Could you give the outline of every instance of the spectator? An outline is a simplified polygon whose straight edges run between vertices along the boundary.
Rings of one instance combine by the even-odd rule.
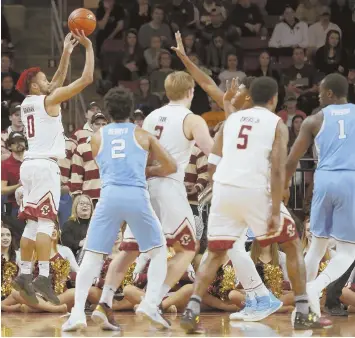
[[[222,69],[227,67],[227,56],[230,54],[236,54],[235,48],[226,41],[225,40],[222,34],[216,34],[213,39],[209,45],[206,49],[206,66],[211,69],[214,74],[219,74]]]
[[[117,61],[112,74],[111,79],[113,86],[117,86],[119,81],[131,81],[138,80],[141,75],[146,72],[146,64],[143,56],[143,52],[137,42],[137,31],[134,29],[129,29],[125,37],[124,44],[124,50],[117,55]]]
[[[238,78],[241,82],[246,76],[246,74],[242,71],[238,70],[238,59],[236,55],[234,54],[228,54],[227,57],[227,68],[220,73],[218,77],[220,81],[220,86],[219,84],[220,89],[224,92],[226,91],[226,81],[230,81],[234,78]]]
[[[64,224],[63,229],[61,236],[61,241],[63,245],[68,247],[71,249],[75,256],[77,256],[79,252],[83,247],[86,237],[89,224],[93,211],[93,204],[89,196],[85,195],[80,195],[74,199],[72,208],[72,212],[71,216],[68,221]]]
[[[72,160],[70,183],[70,189],[72,196],[80,194],[86,194],[93,200],[94,206],[100,196],[101,185],[98,167],[93,157],[90,141],[89,140],[85,143],[79,144],[74,153]],[[91,122],[93,133],[94,133],[107,124],[107,120],[104,114],[100,113],[96,113],[92,118]]]
[[[297,98],[294,94],[290,94],[285,98],[284,105],[284,110],[281,110],[278,114],[278,115],[284,122],[288,127],[291,127],[292,125],[293,118],[296,116],[301,116],[306,119],[306,115],[303,111],[297,110]]]
[[[137,0],[133,8],[130,12],[130,28],[136,29],[138,32],[142,25],[143,25],[150,22],[151,20],[151,9],[149,5],[149,1],[147,0]]]
[[[201,117],[205,120],[210,130],[210,132],[221,122],[225,120],[225,115],[224,111],[220,108],[216,102],[211,99],[210,100],[210,111],[203,113]]]
[[[12,67],[13,67],[13,60],[9,54],[2,54],[1,59],[1,73],[2,79],[5,74],[10,74],[12,77],[15,84],[16,84],[19,78],[20,74],[14,71]]]
[[[165,23],[163,23],[164,17],[164,11],[162,7],[158,6],[154,6],[152,13],[152,19],[149,23],[145,24],[139,29],[138,38],[139,44],[144,50],[150,46],[151,38],[153,36],[160,36],[162,41],[163,48],[169,49],[172,45],[173,40],[172,39],[172,35],[170,27]]]
[[[202,3],[202,1],[198,3],[197,8],[199,12],[200,16],[200,21],[201,27],[202,29],[212,24],[213,19],[212,18],[213,13],[216,14],[216,13],[220,13],[222,21],[226,20],[227,16],[225,8],[218,2],[213,0],[204,0]]]
[[[194,33],[190,31],[185,31],[182,37],[185,49],[186,55],[197,54],[198,57],[201,57],[203,53],[202,46],[196,41],[196,37]]]
[[[212,9],[209,15],[209,22],[206,26],[201,29],[201,34],[203,38],[206,42],[211,42],[213,37],[217,34],[223,34],[224,37],[227,37],[228,29],[229,31],[230,26],[228,21],[225,21],[225,17],[223,15],[222,9],[221,7],[217,7]]]
[[[298,20],[306,22],[309,26],[313,24],[317,21],[320,14],[321,8],[321,4],[320,6],[319,0],[301,0],[300,3],[297,8],[296,12],[296,16]]]
[[[297,114],[292,118],[291,122],[291,126],[289,128],[289,133],[288,152],[289,152],[295,141],[298,135],[302,124],[304,120],[304,116],[302,115],[297,115]]]
[[[170,23],[173,30],[175,32],[184,28],[193,28],[196,24],[194,12],[194,6],[190,1],[186,0],[173,0],[169,2],[166,8],[167,21]]]
[[[148,74],[149,73],[150,73],[154,70],[158,69],[159,67],[158,59],[161,52],[165,50],[161,48],[161,40],[160,36],[151,36],[150,48],[147,48],[144,52],[144,58],[147,65]]]
[[[283,16],[283,21],[277,24],[275,27],[269,42],[269,47],[281,49],[285,49],[278,52],[283,55],[292,55],[292,48],[298,46],[304,48],[308,47],[308,27],[306,23],[298,20],[295,16],[295,12],[290,6],[286,6]]]
[[[260,54],[259,59],[259,65],[257,69],[253,70],[250,74],[252,76],[257,77],[266,76],[273,77],[279,84],[280,82],[280,75],[276,69],[273,69],[271,62],[271,58],[269,52],[265,51],[264,51]]]
[[[98,30],[96,38],[96,56],[100,57],[101,52],[101,48],[105,40],[122,39],[123,35],[125,13],[123,9],[118,0],[100,0],[96,13],[97,25],[99,30]]]
[[[9,73],[4,73],[6,74],[2,74],[1,96],[1,101],[5,101],[9,104],[12,102],[22,102],[24,98],[24,96],[18,92],[15,88],[14,80],[11,74]]]
[[[91,124],[91,120],[93,116],[94,115],[101,112],[101,109],[98,104],[94,101],[90,103],[89,104],[86,110],[85,117],[87,121],[82,128],[76,130],[71,137],[78,145],[86,142],[87,138],[92,135],[93,131]]]
[[[142,106],[146,106],[149,107],[149,112],[159,108],[162,105],[158,96],[151,93],[150,86],[150,82],[148,78],[141,78],[140,80],[139,87],[139,91],[134,96],[135,108],[139,110]]]
[[[72,159],[74,152],[78,145],[75,141],[65,136],[64,135],[65,140],[66,154],[66,158],[58,160],[58,165],[60,169],[61,175],[61,195],[58,212],[59,225],[61,229],[65,221],[67,221],[71,213],[72,203],[72,199],[69,193],[70,191],[69,184]]]
[[[159,69],[152,72],[150,76],[151,90],[152,93],[159,95],[160,99],[164,95],[165,91],[164,83],[166,78],[169,74],[173,72],[173,70],[171,67],[172,58],[170,53],[167,51],[162,51],[159,56]]]
[[[232,12],[229,16],[230,23],[237,27],[240,36],[254,36],[259,35],[262,26],[264,21],[263,20],[261,12],[258,6],[251,3],[251,0],[239,0],[238,4],[237,4]]]
[[[331,73],[338,72],[346,76],[348,71],[348,65],[347,54],[345,50],[342,46],[340,34],[337,30],[331,30],[327,33],[325,45],[317,50],[315,57],[315,66],[317,70],[327,75]]]
[[[321,9],[321,13],[320,18],[317,22],[309,27],[308,35],[309,39],[309,45],[312,54],[314,49],[318,49],[324,45],[326,40],[326,36],[330,30],[336,30],[341,34],[340,27],[330,21],[330,17],[331,13],[329,7],[323,6]]]
[[[15,190],[21,186],[20,177],[20,167],[22,163],[24,154],[26,147],[26,138],[22,133],[18,132],[12,132],[9,136],[7,142],[7,146],[11,151],[10,157],[1,163],[1,192],[2,196],[7,196],[7,205],[6,212],[8,215],[17,216],[18,212],[18,206],[16,202],[15,195]]]
[[[142,128],[145,117],[144,113],[139,109],[136,109],[133,114],[133,123]]]

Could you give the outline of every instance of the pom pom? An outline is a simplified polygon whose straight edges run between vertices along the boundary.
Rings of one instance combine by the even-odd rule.
[[[8,297],[11,293],[13,289],[12,284],[12,280],[17,276],[18,272],[18,267],[15,263],[10,261],[8,263],[5,258],[2,257],[2,275],[1,294],[2,298],[4,297]]]
[[[19,78],[15,89],[24,95],[28,95],[29,93],[29,86],[31,81],[33,77],[37,75],[42,70],[38,67],[34,67],[27,69],[22,72]]]
[[[265,283],[267,287],[267,288],[271,290],[275,296],[279,298],[282,294],[283,279],[283,275],[282,271],[279,266],[275,266],[271,264],[265,264],[264,267],[264,271]]]
[[[53,288],[56,294],[58,295],[62,294],[65,290],[67,280],[69,280],[70,268],[70,262],[66,259],[64,259],[60,257],[59,257],[51,261],[50,262],[51,268],[53,275],[52,280]]]

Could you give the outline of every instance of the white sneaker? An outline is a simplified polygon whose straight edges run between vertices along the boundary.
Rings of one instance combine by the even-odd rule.
[[[166,329],[170,328],[170,324],[168,322],[159,312],[159,311],[158,307],[154,307],[147,303],[143,300],[139,305],[137,309],[136,310],[136,314],[142,316],[143,316],[150,320],[150,321],[156,328],[161,329]]]
[[[84,312],[80,314],[73,308],[71,312],[71,314],[69,318],[62,326],[62,331],[64,332],[68,332],[81,330],[87,327],[86,318],[86,316]]]
[[[230,314],[229,318],[231,319],[229,320],[244,320],[252,315],[252,313],[256,310],[257,304],[257,302],[255,298],[253,298],[247,297],[246,299],[245,306],[241,311]]]
[[[307,284],[307,293],[308,297],[309,305],[312,311],[319,317],[321,317],[320,300],[320,295],[318,291],[312,286],[312,282],[308,283]]]

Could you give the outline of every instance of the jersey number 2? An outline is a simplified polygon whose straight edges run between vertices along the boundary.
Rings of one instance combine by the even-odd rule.
[[[126,156],[124,152],[125,148],[125,140],[123,139],[113,139],[111,143],[112,146],[111,153],[113,159],[120,158],[125,158]]]
[[[34,120],[34,116],[32,115],[28,115],[27,118],[27,137],[30,138],[34,137],[35,135]]]
[[[238,136],[238,140],[240,140],[237,144],[237,149],[246,149],[248,144],[248,138],[249,136],[248,131],[250,131],[252,130],[252,126],[248,125],[242,125]]]

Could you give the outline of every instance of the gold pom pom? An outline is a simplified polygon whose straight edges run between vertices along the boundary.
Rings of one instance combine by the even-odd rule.
[[[133,283],[133,273],[136,265],[135,261],[129,268],[122,282],[121,287],[123,291],[123,288],[128,285],[132,285]]]
[[[275,296],[279,298],[282,294],[283,273],[279,266],[275,266],[271,264],[265,264],[264,267],[264,277],[266,286],[272,291]]]
[[[223,275],[221,283],[220,292],[220,296],[222,300],[228,298],[228,296],[229,292],[235,288],[235,272],[232,266],[228,264],[223,267]]]
[[[67,280],[68,280],[70,271],[70,262],[66,259],[60,257],[52,261],[50,261],[51,267],[53,274],[52,280],[53,288],[56,294],[58,295],[63,293],[65,289]]]
[[[2,270],[3,275],[3,279],[1,287],[1,295],[2,297],[6,297],[10,295],[13,289],[12,284],[12,280],[17,276],[18,270],[18,266],[13,262],[9,261],[4,263],[3,272]]]
[[[329,260],[326,260],[328,261],[322,262],[320,263],[319,270],[319,274],[324,271],[328,264],[329,264]]]

